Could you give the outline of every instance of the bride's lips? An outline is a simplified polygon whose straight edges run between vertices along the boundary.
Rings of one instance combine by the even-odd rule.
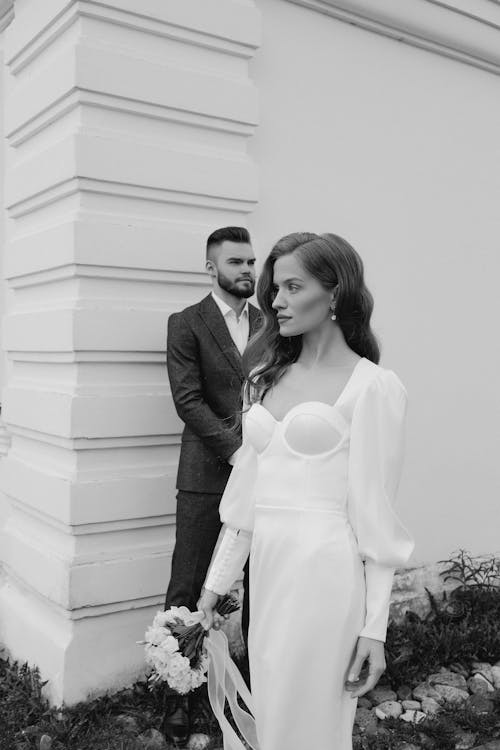
[[[279,316],[278,314],[277,319],[279,323],[281,323],[290,320],[291,316]]]

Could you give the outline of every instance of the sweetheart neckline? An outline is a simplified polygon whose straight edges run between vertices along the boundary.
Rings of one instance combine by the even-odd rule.
[[[315,404],[324,406],[332,410],[336,409],[348,388],[361,363],[367,358],[361,357],[354,367],[349,377],[336,400],[332,405],[326,402],[315,400],[303,401],[291,407],[281,419],[277,419],[261,402],[255,402],[251,408],[258,406],[268,414],[276,424],[283,424],[292,412],[299,407],[302,407],[306,405]]]

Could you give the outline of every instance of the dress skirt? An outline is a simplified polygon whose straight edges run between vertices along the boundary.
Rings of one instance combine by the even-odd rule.
[[[363,566],[352,530],[344,512],[332,508],[318,509],[277,507],[268,498],[256,505],[255,524],[250,555],[250,605],[249,656],[252,692],[260,750],[351,750],[353,721],[357,702],[345,689],[345,680],[365,614],[365,586]]]

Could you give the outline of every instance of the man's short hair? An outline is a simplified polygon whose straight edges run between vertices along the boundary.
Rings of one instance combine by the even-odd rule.
[[[250,244],[251,240],[250,235],[247,229],[243,227],[224,227],[214,231],[207,239],[206,252],[208,258],[210,251],[213,247],[221,245],[225,241],[229,241],[237,243],[243,243]]]

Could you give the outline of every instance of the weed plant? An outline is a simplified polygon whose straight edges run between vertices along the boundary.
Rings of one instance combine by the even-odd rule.
[[[402,622],[389,624],[386,644],[387,666],[386,678],[394,689],[404,685],[414,685],[424,680],[428,675],[438,671],[440,667],[458,663],[467,669],[473,661],[497,662],[500,658],[500,561],[494,557],[473,558],[463,550],[458,550],[450,560],[440,561],[447,566],[442,573],[444,579],[457,581],[458,586],[449,593],[443,593],[440,601],[426,589],[430,605],[429,613],[424,618],[411,611],[406,614]]]

